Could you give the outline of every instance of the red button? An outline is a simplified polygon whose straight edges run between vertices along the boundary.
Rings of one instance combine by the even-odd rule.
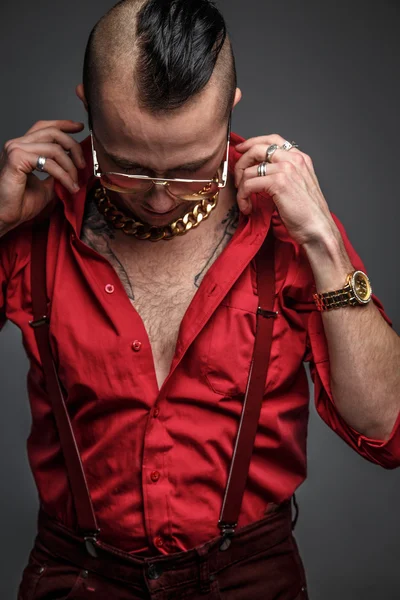
[[[153,471],[151,474],[151,478],[153,482],[157,482],[158,481],[160,477],[160,473],[157,471]]]
[[[132,343],[132,347],[135,352],[136,352],[140,351],[142,344],[140,341],[136,340]]]
[[[164,540],[160,537],[156,537],[154,541],[155,545],[158,547],[162,547],[164,544]]]
[[[155,407],[153,413],[153,417],[156,418],[159,416],[160,409],[157,407]]]
[[[114,292],[114,286],[111,284],[107,284],[105,287],[105,291],[110,294]]]

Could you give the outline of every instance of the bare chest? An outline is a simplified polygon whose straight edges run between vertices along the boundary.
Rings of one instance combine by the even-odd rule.
[[[133,293],[130,299],[132,304],[141,317],[151,345],[155,370],[159,389],[167,376],[175,353],[176,344],[182,320],[198,288],[199,282],[198,274],[199,266],[194,265],[186,267],[184,275],[178,272],[164,272],[152,269],[152,276],[144,279],[141,270],[137,270],[134,266],[127,267],[130,289]]]
[[[81,239],[107,259],[118,275],[132,305],[140,315],[151,345],[154,367],[159,389],[168,375],[175,352],[176,345],[182,320],[205,275],[231,239],[237,223],[237,212],[233,211],[228,223],[215,232],[208,243],[199,248],[192,246],[190,251],[174,255],[169,248],[158,246],[164,252],[155,252],[153,245],[146,248],[142,245],[151,242],[141,242],[141,246],[121,244],[121,238],[117,238],[105,222],[100,223],[98,215],[93,213],[93,219],[87,218],[82,227]],[[160,242],[157,244],[169,244],[169,242]]]

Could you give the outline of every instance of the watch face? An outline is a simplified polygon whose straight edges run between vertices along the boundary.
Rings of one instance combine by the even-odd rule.
[[[362,303],[366,303],[371,299],[372,290],[371,285],[369,279],[365,273],[361,271],[356,271],[353,275],[352,282],[355,295],[358,301]]]

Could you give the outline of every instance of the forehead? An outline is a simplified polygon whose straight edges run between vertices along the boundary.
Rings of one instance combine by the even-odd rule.
[[[101,145],[110,153],[157,167],[187,162],[188,157],[199,159],[207,156],[220,145],[226,131],[226,124],[219,119],[214,105],[215,99],[208,94],[191,104],[166,114],[153,115],[140,109],[136,104],[128,100],[114,89],[112,94],[104,91],[94,124],[94,132]]]

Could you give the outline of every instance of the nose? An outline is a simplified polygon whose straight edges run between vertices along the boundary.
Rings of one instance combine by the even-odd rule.
[[[172,196],[167,193],[166,182],[156,182],[151,194],[147,200],[147,206],[153,211],[158,213],[162,213],[167,212],[175,208],[179,204]]]

